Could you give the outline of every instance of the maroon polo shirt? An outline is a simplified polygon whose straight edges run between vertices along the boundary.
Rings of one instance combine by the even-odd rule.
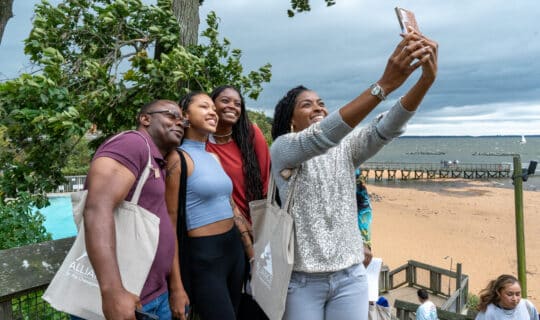
[[[131,199],[140,177],[148,161],[148,149],[145,139],[150,147],[152,167],[159,168],[158,174],[152,170],[142,190],[138,204],[160,218],[159,237],[157,252],[140,296],[141,303],[145,304],[167,291],[167,278],[171,269],[175,248],[175,236],[172,224],[169,217],[165,201],[165,162],[157,147],[146,132],[141,131],[137,132],[128,132],[116,138],[101,145],[96,152],[94,159],[101,157],[106,157],[114,159],[130,170],[137,178],[125,200]]]

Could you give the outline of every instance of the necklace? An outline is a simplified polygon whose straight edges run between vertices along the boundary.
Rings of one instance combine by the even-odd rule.
[[[221,135],[213,134],[213,137],[221,138],[228,137],[232,135],[232,131],[226,134]]]

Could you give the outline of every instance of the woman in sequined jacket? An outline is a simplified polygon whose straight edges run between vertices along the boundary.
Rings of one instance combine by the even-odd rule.
[[[368,319],[368,293],[363,258],[363,245],[357,222],[357,211],[355,197],[355,169],[363,162],[378,152],[381,148],[403,132],[406,124],[435,80],[437,71],[437,43],[412,30],[399,43],[389,59],[381,78],[359,96],[335,112],[329,114],[324,103],[317,93],[301,85],[292,89],[278,102],[275,110],[272,134],[274,141],[271,147],[272,172],[282,199],[287,195],[290,174],[297,174],[296,184],[291,211],[295,226],[295,254],[293,272],[290,280],[284,319]],[[386,96],[402,85],[417,67],[423,70],[420,78],[404,96],[400,98],[386,114],[379,115],[369,126],[354,129]]]

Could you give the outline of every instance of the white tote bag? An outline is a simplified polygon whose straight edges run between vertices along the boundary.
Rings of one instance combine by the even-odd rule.
[[[297,174],[293,174],[283,210],[276,202],[276,187],[274,177],[270,177],[267,199],[253,201],[249,203],[253,225],[254,243],[254,263],[252,271],[251,286],[253,297],[266,314],[272,320],[282,319],[285,308],[287,294],[294,261],[294,226],[293,219],[289,212]]]
[[[129,291],[135,294],[140,295],[156,253],[159,237],[159,219],[156,215],[137,205],[142,189],[149,175],[152,166],[150,148],[146,140],[149,153],[148,163],[140,177],[131,201],[123,201],[115,211],[114,215],[116,235],[116,254],[123,285]],[[105,319],[102,312],[101,295],[97,279],[86,251],[83,213],[86,201],[87,191],[72,193],[73,212],[75,221],[78,228],[78,234],[68,254],[43,295],[43,299],[49,303],[54,309],[87,319]],[[115,139],[118,135],[109,140]]]

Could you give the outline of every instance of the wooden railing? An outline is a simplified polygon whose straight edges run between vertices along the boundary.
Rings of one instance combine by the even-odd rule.
[[[468,276],[462,274],[462,270],[460,262],[456,266],[456,271],[449,270],[411,260],[408,263],[389,272],[389,278],[390,290],[405,286],[426,289],[432,294],[445,298],[446,302],[439,308],[442,312],[439,316],[440,319],[468,319],[470,318],[450,317],[441,317],[441,314],[460,314],[465,308],[467,302],[469,282]],[[410,312],[414,313],[419,305],[417,304],[400,300],[396,300],[394,305],[398,319],[409,319]],[[419,269],[429,273],[429,279],[427,283],[420,280],[418,276]],[[443,287],[443,277],[448,278],[448,292],[444,292]],[[452,279],[454,283],[455,289],[450,294],[451,283]],[[405,280],[399,281],[400,277]]]
[[[67,315],[62,314],[52,310],[48,304],[41,299],[41,295],[51,280],[64,259],[74,240],[73,237],[4,250],[0,250],[0,316],[1,320],[30,319],[67,319]],[[466,317],[458,317],[444,316],[461,312],[467,300],[468,284],[468,276],[461,274],[461,265],[457,263],[457,268],[455,272],[411,260],[405,265],[391,271],[385,266],[382,268],[379,281],[381,293],[404,286],[409,286],[419,288],[425,288],[433,294],[448,298],[447,302],[441,307],[440,319],[471,319]],[[413,303],[397,300],[394,304],[400,319],[408,319],[409,315],[415,312],[418,305]],[[442,276],[455,279],[456,290],[448,296],[442,288]],[[429,279],[428,284],[418,280],[418,270],[429,270]],[[402,277],[405,272],[405,280],[395,283],[398,277]]]
[[[400,300],[395,300],[394,306],[396,309],[396,315],[397,319],[404,320],[414,320],[416,311],[420,304],[417,304]],[[465,315],[452,312],[445,310],[441,308],[437,308],[437,315],[439,320],[472,320],[476,318],[471,315]]]
[[[68,319],[68,316],[52,309],[46,302],[41,299],[41,295],[50,282],[63,261],[74,240],[73,237],[4,250],[0,250],[0,319],[5,320],[34,319]]]

